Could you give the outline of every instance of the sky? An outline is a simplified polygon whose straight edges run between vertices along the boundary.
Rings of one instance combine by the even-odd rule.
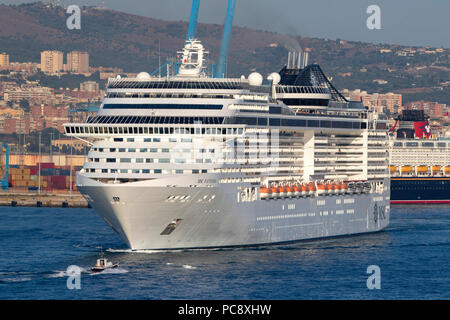
[[[450,48],[450,0],[293,0],[237,0],[234,25],[298,36],[348,40],[377,43],[397,44],[411,46],[426,46]],[[188,21],[193,0],[54,0],[65,5],[75,4],[82,5],[101,5],[116,10],[164,20]],[[223,24],[225,19],[227,0],[201,0],[199,22]],[[370,15],[366,12],[369,5],[379,5],[381,29],[368,29],[366,22]],[[18,4],[28,2],[36,2],[36,0],[0,0],[4,4]]]

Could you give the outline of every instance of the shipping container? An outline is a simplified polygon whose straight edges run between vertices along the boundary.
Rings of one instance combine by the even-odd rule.
[[[40,165],[42,170],[43,169],[54,168],[55,166],[53,162],[49,162],[51,163],[41,163]]]

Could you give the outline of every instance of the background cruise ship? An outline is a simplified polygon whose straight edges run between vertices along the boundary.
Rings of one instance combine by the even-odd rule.
[[[418,203],[432,203],[437,204],[446,203],[450,203],[450,139],[430,139],[431,133],[428,123],[428,120],[423,111],[417,110],[405,110],[397,119],[395,125],[391,128],[392,136],[390,140],[390,163],[391,185],[391,203],[413,204]]]
[[[177,76],[162,78],[153,78],[142,72],[134,79],[109,79],[106,96],[97,116],[88,118],[85,124],[65,124],[67,136],[94,139],[83,170],[77,174],[77,187],[95,209],[132,249],[157,249],[215,247],[267,244],[378,231],[386,227],[389,221],[389,186],[387,148],[386,117],[369,112],[360,102],[347,102],[327,79],[318,65],[307,65],[307,54],[291,53],[287,65],[278,73],[271,73],[265,85],[261,74],[253,73],[247,77],[219,79],[205,77],[205,50],[199,41],[190,39],[180,53],[181,63]]]

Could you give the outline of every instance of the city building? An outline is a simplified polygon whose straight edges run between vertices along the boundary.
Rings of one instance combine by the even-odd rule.
[[[66,147],[69,151],[71,146],[74,150],[82,151],[86,146],[87,148],[88,144],[80,140],[76,139],[54,139],[56,140],[52,140],[52,146],[62,149]]]
[[[405,104],[405,109],[414,110],[423,110],[425,114],[426,114],[433,118],[442,118],[445,113],[448,112],[446,104],[441,104],[437,102],[425,101],[426,100],[421,100],[419,101],[415,101]]]
[[[59,51],[44,51],[42,52],[41,53],[41,71],[48,74],[54,74],[62,71],[63,69],[63,53]]]
[[[41,103],[51,103],[54,99],[54,89],[46,87],[32,86],[22,85],[20,88],[8,89],[4,91],[3,97],[5,101],[19,101],[23,99],[30,101],[28,102]]]
[[[0,53],[0,67],[5,67],[9,66],[9,55],[5,53]]]
[[[93,81],[85,81],[80,84],[80,91],[89,92],[98,92],[99,90],[99,85],[97,82]]]
[[[67,54],[67,70],[68,72],[85,74],[89,73],[89,54],[86,52],[73,51],[68,53]]]
[[[384,110],[388,110],[392,114],[399,113],[402,109],[402,94],[388,93],[385,94],[377,93],[370,94],[366,91],[362,91],[359,89],[352,90],[344,89],[342,92],[343,95],[350,100],[357,101],[362,101],[364,105],[370,109],[380,113]]]
[[[40,63],[26,62],[21,62],[23,63],[17,62],[11,62],[8,68],[11,71],[20,72],[24,72],[29,74],[33,74],[37,72],[40,67]]]

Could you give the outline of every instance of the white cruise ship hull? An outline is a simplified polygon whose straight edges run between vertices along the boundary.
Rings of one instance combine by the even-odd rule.
[[[389,187],[378,193],[314,196],[241,202],[237,202],[236,183],[205,187],[169,187],[156,185],[167,181],[160,179],[144,182],[121,184],[104,184],[78,174],[77,179],[78,188],[97,212],[119,235],[131,249],[165,249],[208,248],[270,244],[374,232],[381,230],[389,225]]]

